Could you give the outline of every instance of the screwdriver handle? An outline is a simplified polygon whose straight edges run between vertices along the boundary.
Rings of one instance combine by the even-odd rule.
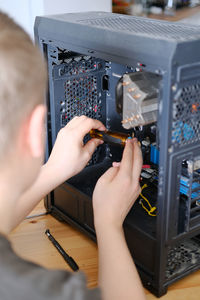
[[[89,133],[92,138],[95,138],[100,139],[107,143],[115,145],[125,146],[126,141],[129,136],[128,134],[121,133],[110,131],[100,131],[96,129],[92,129]]]

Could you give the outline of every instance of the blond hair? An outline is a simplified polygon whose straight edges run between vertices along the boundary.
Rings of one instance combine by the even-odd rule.
[[[11,142],[15,137],[20,124],[22,121],[36,106],[44,101],[46,77],[46,67],[43,59],[39,51],[36,46],[34,46],[31,40],[24,30],[5,14],[0,12],[0,161],[2,158],[12,145]]]

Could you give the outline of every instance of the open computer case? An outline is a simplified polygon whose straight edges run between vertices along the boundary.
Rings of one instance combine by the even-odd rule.
[[[149,19],[102,12],[91,12],[37,17],[35,24],[35,35],[36,41],[47,59],[49,86],[47,98],[48,111],[47,122],[47,159],[55,141],[58,131],[70,121],[74,116],[83,115],[100,120],[106,125],[107,129],[136,136],[140,142],[144,161],[141,176],[142,192],[124,222],[124,229],[127,243],[144,285],[158,297],[166,293],[169,285],[190,273],[200,268],[200,50],[200,28],[198,27]],[[45,200],[47,210],[54,216],[75,226],[95,240],[92,205],[92,193],[98,178],[112,165],[112,161],[120,161],[123,148],[105,143],[100,145],[84,170],[54,190]],[[85,142],[91,137],[85,136]]]

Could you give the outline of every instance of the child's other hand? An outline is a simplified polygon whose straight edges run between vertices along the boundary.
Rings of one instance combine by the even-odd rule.
[[[59,131],[55,144],[53,148],[47,164],[53,172],[53,176],[56,176],[58,181],[61,183],[78,173],[86,166],[97,146],[103,142],[97,139],[90,139],[84,146],[83,141],[84,136],[92,129],[106,130],[105,126],[101,122],[97,120],[92,119],[85,116],[81,116],[74,118],[63,128]]]
[[[93,199],[94,217],[96,230],[105,230],[114,226],[116,228],[121,228],[124,220],[130,209],[139,195],[141,190],[139,183],[140,176],[142,164],[142,156],[140,148],[136,139],[131,140],[127,140],[123,155],[122,160],[120,164],[113,164],[116,166],[110,168],[98,181],[93,194]]]

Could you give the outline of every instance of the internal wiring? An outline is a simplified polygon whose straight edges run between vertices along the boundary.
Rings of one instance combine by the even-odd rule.
[[[141,191],[140,195],[142,198],[139,202],[144,210],[151,216],[153,217],[157,215],[156,212],[155,212],[157,208],[155,207],[157,206],[152,206],[149,201],[142,193],[143,190],[149,186],[146,184],[144,184],[141,189]],[[146,202],[148,206],[148,208],[145,206],[143,202]]]

